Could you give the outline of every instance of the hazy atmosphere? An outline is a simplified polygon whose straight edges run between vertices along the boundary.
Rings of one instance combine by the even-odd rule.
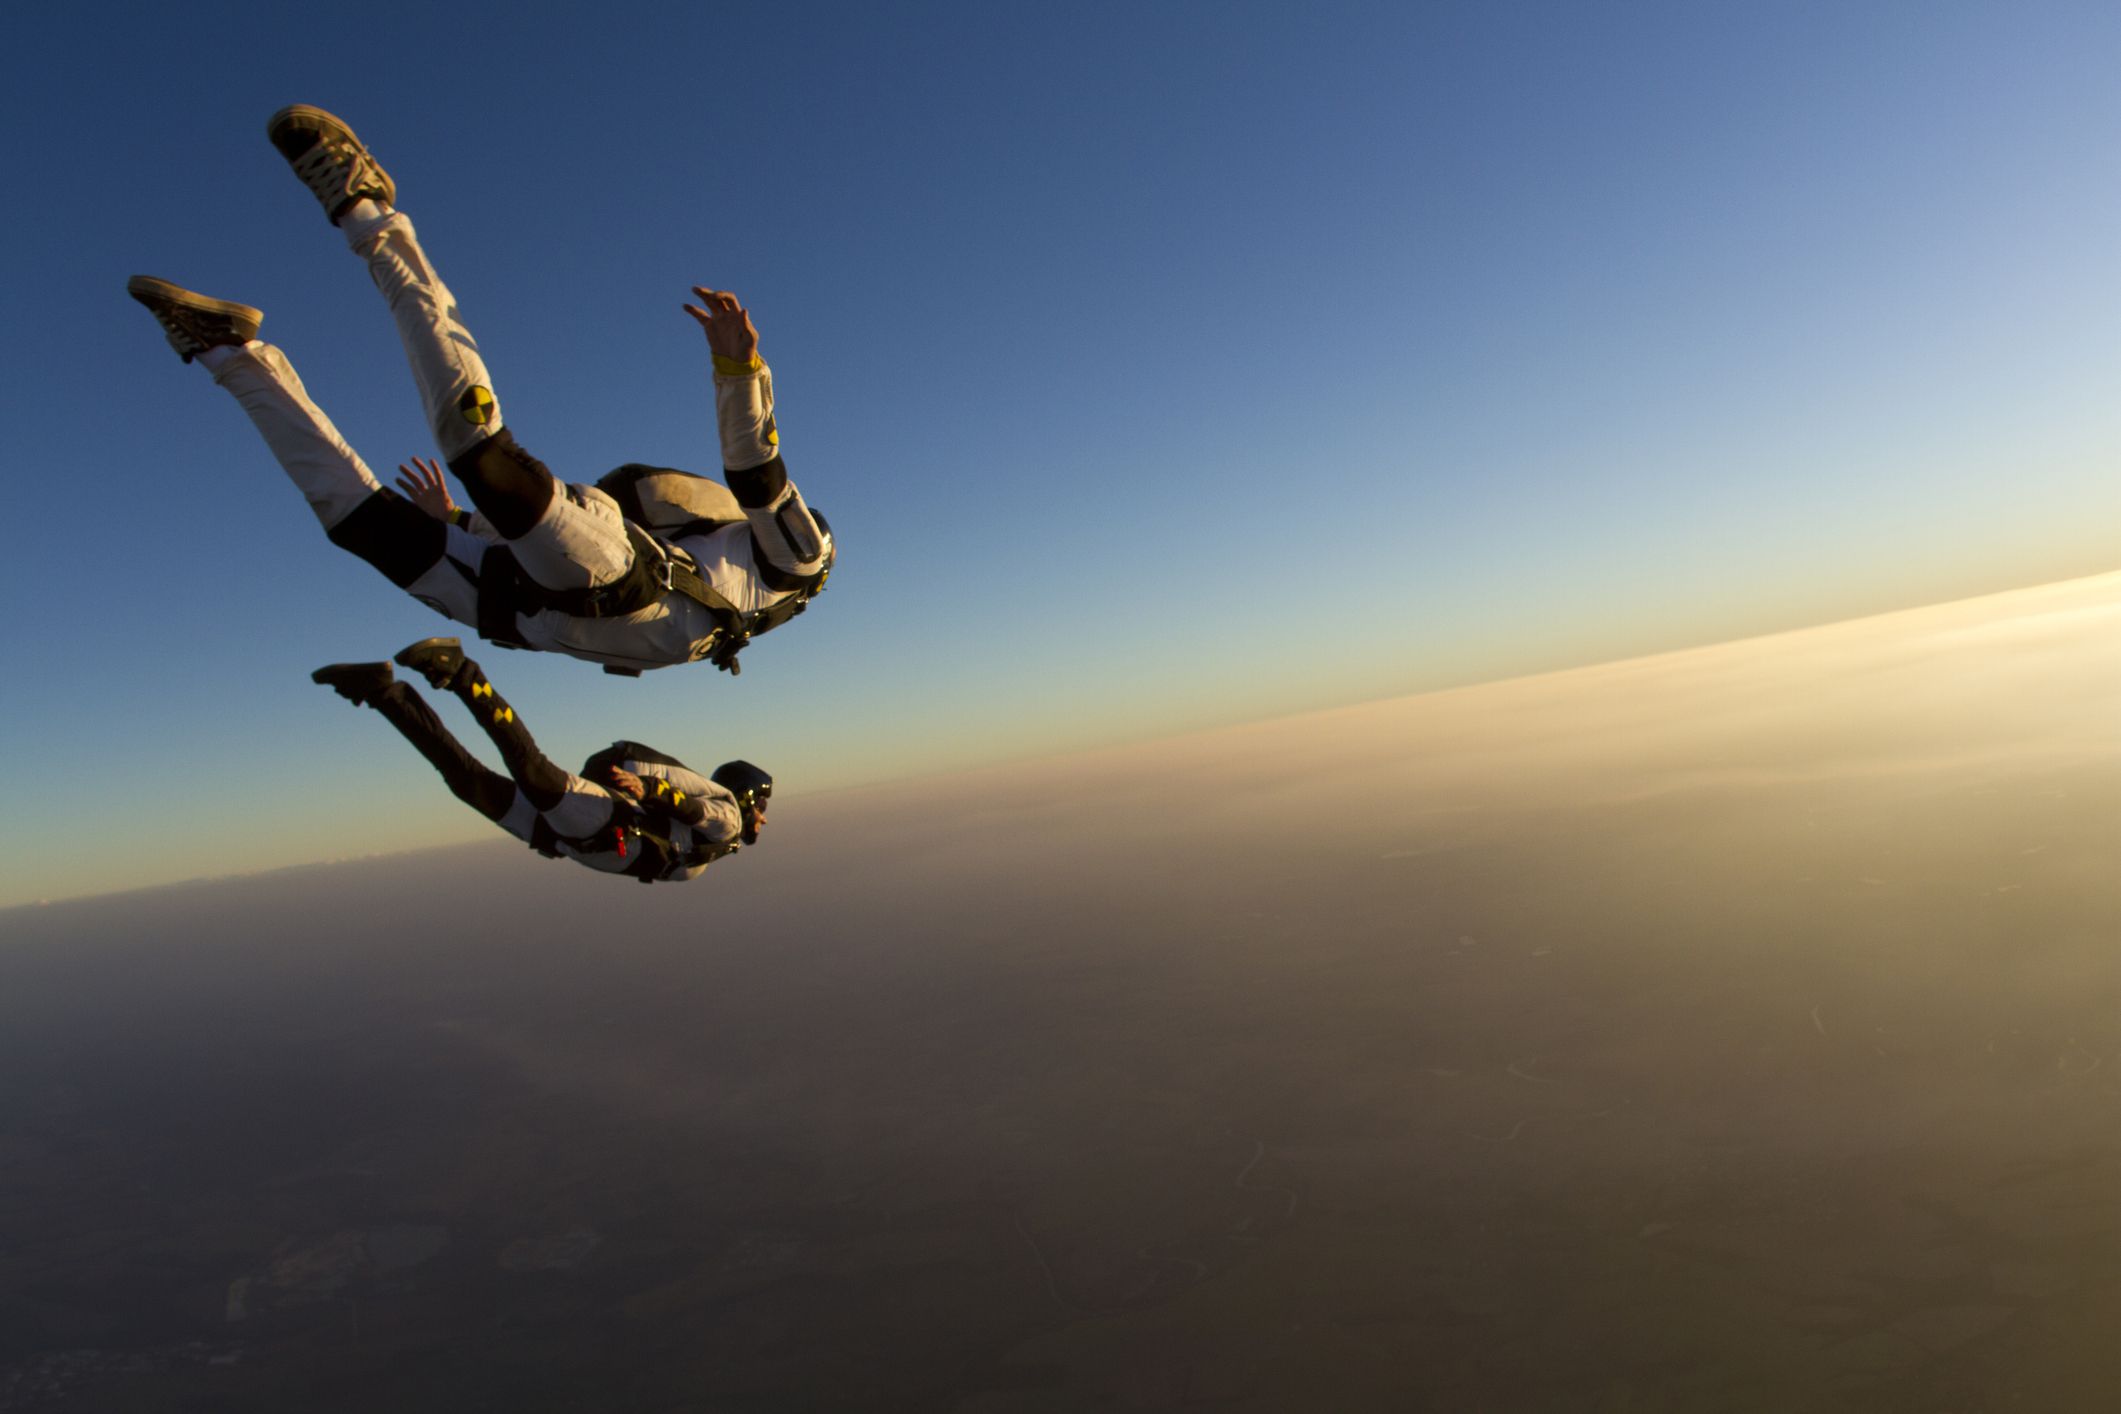
[[[2121,842],[2121,575],[1885,618],[810,803],[775,844],[712,877],[716,908],[488,846],[0,914],[0,1071],[11,1282],[0,1307],[7,1398],[79,1408],[897,1408],[1059,1412],[1084,1408],[2104,1409],[2117,1373],[2120,998],[2112,861]],[[415,925],[378,928],[372,897]]]

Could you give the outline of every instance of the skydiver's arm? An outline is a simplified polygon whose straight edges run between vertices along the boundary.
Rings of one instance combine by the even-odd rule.
[[[662,777],[642,778],[643,793],[639,801],[644,812],[693,826],[702,824],[708,818],[705,798],[681,790]]]
[[[646,815],[683,823],[719,842],[734,838],[741,830],[741,809],[733,795],[721,786],[683,768],[664,767],[656,764],[634,763],[641,768],[638,773],[613,764],[605,773],[607,785],[635,800]]]
[[[712,357],[723,468],[737,472],[757,467],[777,457],[778,439],[773,414],[772,376],[758,353],[759,337],[747,311],[731,292],[692,287],[702,304],[682,306],[706,334]]]
[[[758,355],[758,335],[748,313],[730,292],[693,287],[705,307],[686,305],[685,309],[705,331],[713,356],[718,427],[725,478],[749,520],[754,540],[764,561],[787,576],[809,577],[822,567],[829,541],[788,476],[779,452],[771,371]]]

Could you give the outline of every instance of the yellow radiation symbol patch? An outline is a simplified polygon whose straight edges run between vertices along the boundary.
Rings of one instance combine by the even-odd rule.
[[[474,385],[461,395],[457,405],[460,413],[467,422],[475,426],[486,426],[495,416],[496,400],[489,389],[480,385]]]

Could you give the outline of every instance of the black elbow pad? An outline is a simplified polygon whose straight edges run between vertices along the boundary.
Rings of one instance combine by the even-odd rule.
[[[725,469],[726,482],[741,508],[756,509],[769,506],[781,495],[787,484],[785,466],[781,458],[777,455],[758,466],[742,469]]]

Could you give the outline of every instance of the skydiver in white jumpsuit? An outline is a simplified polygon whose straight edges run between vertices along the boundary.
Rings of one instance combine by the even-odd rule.
[[[357,705],[371,707],[392,724],[440,773],[454,795],[539,852],[646,882],[690,880],[705,871],[711,863],[760,838],[772,789],[772,777],[746,761],[728,761],[705,778],[674,759],[632,742],[620,742],[590,757],[579,774],[564,771],[541,752],[523,721],[453,638],[434,638],[411,645],[396,655],[396,663],[419,672],[434,687],[452,692],[476,718],[504,759],[507,775],[491,771],[459,743],[416,690],[396,678],[389,662],[333,664],[311,675]]]
[[[200,361],[240,404],[336,544],[368,561],[396,584],[445,615],[504,645],[568,653],[625,674],[705,658],[731,670],[742,642],[783,622],[822,589],[836,553],[830,529],[804,502],[779,456],[771,373],[759,356],[757,330],[734,294],[696,286],[684,311],[704,329],[710,347],[724,474],[742,519],[694,522],[659,537],[627,519],[617,499],[594,486],[564,484],[515,441],[454,299],[422,252],[409,219],[394,207],[395,185],[346,124],[319,109],[297,104],[273,116],[268,135],[321,202],[388,302],[439,448],[494,535],[431,519],[380,483],[313,402],[282,351],[256,338],[263,315],[252,307],[207,297],[152,277],[134,277],[127,290],[154,313],[181,358]]]

